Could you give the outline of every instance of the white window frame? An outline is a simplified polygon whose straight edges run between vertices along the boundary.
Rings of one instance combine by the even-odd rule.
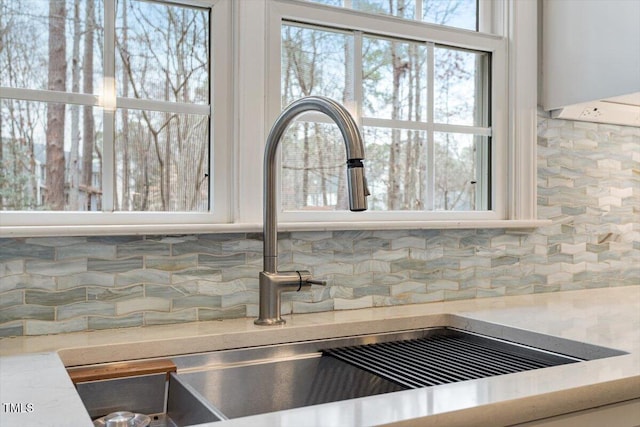
[[[364,14],[360,12],[332,7],[319,7],[314,3],[289,3],[273,1],[269,11],[268,70],[280,70],[281,56],[281,25],[290,21],[316,25],[320,28],[327,27],[356,33],[356,45],[361,34],[409,40],[425,44],[432,64],[434,44],[449,45],[471,50],[492,53],[491,74],[495,83],[491,87],[491,98],[498,101],[490,105],[494,126],[487,128],[433,123],[433,103],[428,101],[426,122],[412,122],[388,120],[360,116],[357,106],[349,106],[362,126],[393,125],[398,128],[427,131],[430,146],[433,142],[433,132],[472,133],[478,135],[491,136],[489,130],[494,129],[492,140],[493,164],[506,165],[506,121],[503,116],[506,110],[502,104],[506,99],[506,40],[498,36],[430,24],[383,15]],[[316,222],[328,219],[342,221],[386,221],[455,220],[498,220],[504,218],[506,186],[505,167],[498,167],[493,170],[492,210],[484,211],[369,211],[355,214],[347,211],[281,211],[280,218],[286,222]],[[281,109],[281,83],[280,73],[272,72],[267,85],[269,106],[268,113],[275,120]],[[426,82],[429,87],[427,98],[433,97],[433,75]],[[358,73],[354,73],[356,93],[362,86]],[[312,118],[307,115],[305,119],[330,123],[319,114]],[[367,163],[365,158],[365,171]]]
[[[279,94],[280,65],[274,68],[267,55],[269,40],[274,41],[274,29],[269,26],[277,7],[301,7],[301,0],[165,0],[172,3],[215,7],[217,12],[212,14],[214,60],[211,102],[213,113],[212,133],[214,137],[212,165],[215,214],[155,213],[126,213],[0,212],[0,237],[81,235],[168,234],[215,232],[252,232],[262,230],[262,172],[264,147],[267,133],[280,110]],[[504,200],[496,219],[473,218],[474,212],[466,218],[453,219],[448,212],[445,219],[387,219],[375,212],[345,213],[343,218],[330,217],[324,212],[314,220],[294,221],[280,217],[279,230],[289,230],[470,228],[529,228],[549,224],[536,218],[537,57],[537,0],[480,0],[480,28],[491,28],[491,33],[501,35],[507,44],[502,73],[507,81],[505,100],[494,118],[492,127],[506,129],[504,160],[507,166],[502,173]],[[431,25],[435,35],[442,31],[463,38],[466,31]],[[391,28],[397,18],[385,17]],[[269,87],[273,80],[278,81],[277,88]],[[431,24],[414,23],[421,29]],[[317,9],[327,10],[328,6],[314,5]],[[279,46],[279,24],[275,31]],[[495,120],[502,116],[502,123]]]
[[[229,67],[231,55],[231,3],[227,0],[165,0],[164,3],[212,9],[209,32],[210,36],[211,86],[210,105],[181,104],[169,102],[66,92],[0,87],[0,98],[5,98],[92,106],[102,109],[105,139],[103,150],[102,211],[95,212],[57,211],[0,211],[0,235],[90,234],[134,234],[173,229],[177,231],[198,229],[201,224],[228,222],[230,217],[229,196],[229,176],[231,129],[227,124],[231,119],[231,103],[232,71]],[[210,116],[210,133],[212,137],[210,148],[211,192],[211,212],[142,212],[114,211],[115,179],[114,131],[116,108],[144,109],[185,113],[206,114]],[[115,94],[115,0],[104,0],[105,51],[113,54],[105,55],[102,94]]]
[[[484,7],[480,17],[481,25],[488,25],[488,14],[495,18],[491,20],[491,31],[502,35],[484,34],[387,16],[365,15],[357,11],[343,9],[297,0],[252,1],[252,11],[245,10],[245,18],[260,24],[255,32],[264,31],[265,52],[261,56],[266,65],[263,86],[253,85],[252,94],[264,93],[265,104],[262,110],[254,105],[251,110],[254,116],[267,117],[260,136],[255,132],[256,138],[262,141],[281,109],[280,78],[280,41],[282,20],[289,20],[341,29],[362,30],[392,37],[406,37],[476,50],[492,52],[492,99],[497,101],[492,104],[493,154],[493,198],[491,211],[459,212],[317,212],[279,212],[280,230],[315,229],[437,228],[464,228],[485,227],[524,228],[538,226],[547,223],[536,219],[536,164],[535,155],[536,133],[537,74],[536,25],[537,6],[535,0],[481,0]],[[253,197],[239,203],[239,216],[248,221],[260,221],[259,215],[261,211],[256,201],[262,198]],[[262,166],[253,155],[244,157],[239,161],[254,171],[261,171]],[[239,39],[247,44],[253,43],[252,55],[256,55],[255,46],[262,44],[250,34],[241,33]],[[242,99],[244,77],[241,73],[238,88]],[[404,29],[401,35],[392,30],[401,23]],[[254,69],[250,76],[254,82],[258,79]],[[240,43],[240,62],[244,57]],[[264,11],[256,6],[264,3]],[[429,34],[425,38],[425,28]]]

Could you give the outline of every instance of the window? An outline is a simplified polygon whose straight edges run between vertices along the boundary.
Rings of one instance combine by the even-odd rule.
[[[193,218],[211,220],[216,202],[228,197],[223,191],[215,195],[215,177],[226,172],[217,168],[223,161],[214,157],[217,143],[213,128],[213,77],[220,66],[214,61],[212,43],[223,44],[228,37],[224,13],[230,8],[226,1],[202,0],[188,3],[134,0],[26,0],[0,3],[0,150],[3,174],[0,180],[0,209],[5,221],[12,222],[11,213],[28,211],[34,214],[49,212],[47,222],[127,223],[165,221],[169,212],[204,214]],[[95,211],[103,216],[87,218],[80,211]],[[16,223],[31,223],[20,218],[35,216],[20,214]],[[152,216],[152,212],[165,214],[164,219]],[[111,213],[121,214],[116,220]],[[182,222],[190,218],[180,215]]]
[[[363,12],[387,15],[430,23],[477,31],[478,0],[403,0],[399,1],[379,0],[306,0],[313,2],[334,6],[349,8]]]
[[[488,34],[456,30],[414,22],[423,7],[431,5],[431,19],[439,15],[442,24],[466,22],[476,28],[475,1],[431,2],[427,1],[381,2],[369,0],[345,2],[358,12],[339,7],[343,3],[331,0],[316,1],[333,7],[317,6],[309,4],[278,2],[270,25],[279,27],[278,47],[273,42],[269,57],[279,57],[280,80],[269,84],[280,88],[278,111],[296,99],[311,95],[327,96],[347,105],[360,125],[365,145],[365,168],[370,189],[369,214],[388,219],[467,218],[499,219],[505,217],[504,204],[505,184],[496,179],[507,169],[505,155],[506,120],[494,117],[505,113],[501,106],[507,93],[504,73],[506,46],[504,39]],[[324,115],[308,113],[299,118],[284,136],[281,165],[281,208],[285,218],[293,221],[316,220],[330,212],[343,221],[350,216],[340,216],[346,209],[345,161],[342,138],[337,128]]]
[[[345,212],[343,142],[326,116],[308,113],[298,118],[283,140],[279,196],[281,229],[377,228],[382,220],[386,227],[535,227],[536,35],[536,2],[508,0],[406,0],[402,3],[373,0],[55,0],[49,30],[49,0],[0,1],[0,234],[11,236],[256,231],[261,223],[263,146],[270,126],[288,102],[308,94],[323,94],[343,102],[356,118],[365,137],[367,156],[365,164],[372,193],[369,212]]]
[[[116,108],[115,132],[116,158],[116,182],[114,206],[115,210],[156,211],[178,211],[187,212],[208,210],[210,106],[209,51],[209,9],[128,0],[119,0],[116,14],[116,91],[124,108]]]
[[[282,78],[283,106],[303,96],[324,95],[355,106],[360,115],[367,156],[367,175],[371,193],[369,201],[371,210],[488,210],[489,179],[484,158],[489,154],[491,129],[486,123],[488,110],[487,79],[490,54],[449,48],[425,42],[410,42],[355,32],[341,33],[322,28],[304,27],[284,22],[282,32]],[[283,210],[345,208],[344,156],[340,148],[341,136],[332,125],[300,120],[299,127],[288,133],[283,152]]]

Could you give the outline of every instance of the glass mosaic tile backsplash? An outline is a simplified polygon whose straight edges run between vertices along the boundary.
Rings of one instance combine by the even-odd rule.
[[[538,124],[538,217],[552,220],[552,225],[530,230],[479,229],[471,230],[437,230],[297,232],[280,233],[280,269],[310,269],[316,278],[327,279],[329,286],[284,295],[282,311],[287,314],[560,291],[598,287],[640,285],[640,128],[556,120],[540,116]],[[176,236],[80,237],[0,239],[0,336],[34,335],[257,316],[258,274],[262,267],[262,240],[258,233],[238,233]]]

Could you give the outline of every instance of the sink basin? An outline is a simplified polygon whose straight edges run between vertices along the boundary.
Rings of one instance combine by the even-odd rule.
[[[249,348],[220,351],[204,354],[184,356],[172,359],[178,369],[177,378],[216,409],[221,418],[235,418],[360,397],[487,377],[624,354],[620,351],[531,332],[512,329],[486,323],[466,320],[452,323],[465,326],[472,331],[450,326]],[[478,331],[492,332],[499,337],[478,333]]]
[[[193,372],[178,374],[179,378],[208,400],[228,418],[232,418],[361,397],[401,390],[406,388],[371,373],[330,357],[322,357],[321,353],[316,352],[293,358],[266,360],[262,359],[250,361],[246,364],[221,366]]]
[[[134,375],[126,377],[86,381],[75,383],[78,393],[95,425],[99,426],[110,425],[106,420],[115,413],[126,412],[136,414],[138,418],[148,418],[150,422],[149,427],[179,427],[217,421],[227,418],[217,413],[217,409],[213,407],[197,393],[179,379],[175,373],[157,373],[142,375]]]

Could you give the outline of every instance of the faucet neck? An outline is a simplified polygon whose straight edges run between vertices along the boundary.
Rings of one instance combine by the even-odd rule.
[[[289,124],[299,115],[308,111],[319,111],[330,117],[337,125],[343,135],[348,162],[358,161],[364,159],[364,148],[358,128],[353,118],[345,108],[334,100],[324,97],[313,96],[300,99],[289,105],[280,115],[275,122],[268,136],[266,143],[264,161],[263,229],[264,247],[264,272],[277,273],[277,217],[276,194],[276,179],[277,149],[280,141]],[[365,198],[364,206],[366,210],[366,200]]]

